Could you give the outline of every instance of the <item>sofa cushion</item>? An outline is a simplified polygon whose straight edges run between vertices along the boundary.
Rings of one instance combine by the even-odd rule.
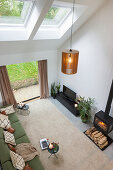
[[[8,106],[4,108],[5,107],[1,108],[0,109],[1,113],[3,111],[5,111],[7,115],[10,114],[14,113],[15,111],[13,107],[13,105],[9,105],[11,106]]]
[[[0,113],[0,118],[1,120],[8,119],[8,116]]]
[[[11,161],[8,161],[3,164],[2,165],[2,169],[5,170],[18,170],[14,168]]]
[[[25,143],[30,143],[30,141],[26,135],[25,135],[21,137],[16,140],[16,144]]]
[[[28,163],[30,167],[34,170],[44,170],[44,168],[41,163],[38,156],[35,157],[35,158],[30,161],[26,162],[26,165]]]
[[[9,129],[7,128],[11,127],[10,122],[8,119],[8,116],[1,114],[0,115],[0,127],[5,129]]]
[[[4,131],[5,141],[5,142],[10,144],[16,146],[15,139],[13,134],[7,131]]]
[[[10,121],[11,124],[16,122],[20,120],[18,118],[16,114],[17,113],[13,113],[9,115],[8,116],[8,117]]]
[[[14,168],[11,161],[10,152],[8,151],[10,151],[7,144],[6,144],[4,140],[3,130],[4,129],[0,128],[0,159],[2,164],[3,170],[18,170]],[[10,121],[12,125],[11,125],[15,130],[14,134],[16,141],[15,139],[16,143],[17,144],[24,143],[28,143],[30,142],[28,137],[27,137],[25,132],[21,124],[18,120],[17,115],[14,113],[10,114],[12,115],[8,115]],[[44,170],[44,168],[41,163],[37,155],[33,160],[26,162],[26,164],[28,163],[33,170]]]
[[[13,129],[14,127],[15,130],[14,135],[15,139],[17,139],[25,135],[25,132],[20,122],[18,122],[20,121],[16,122],[11,125]]]
[[[20,170],[24,170],[23,169],[25,166],[25,162],[22,157],[23,156],[21,156],[18,154],[12,151],[10,151],[10,154],[12,162],[14,167]]]
[[[6,162],[7,161],[11,160],[10,155],[9,149],[7,144],[5,143],[4,139],[0,139],[0,156],[1,162],[2,164]]]

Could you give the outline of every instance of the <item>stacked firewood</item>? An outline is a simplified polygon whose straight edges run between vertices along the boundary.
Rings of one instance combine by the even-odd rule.
[[[98,146],[102,149],[106,146],[108,145],[108,141],[106,136],[101,132],[99,131],[94,127],[93,127],[89,129],[84,133],[91,138]]]

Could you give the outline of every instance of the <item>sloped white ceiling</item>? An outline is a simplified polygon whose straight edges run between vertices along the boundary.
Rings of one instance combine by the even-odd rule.
[[[47,0],[41,1],[43,0],[37,0],[37,10],[39,6],[39,15],[34,25],[33,24],[33,29],[31,29],[31,31],[29,26],[27,37],[28,36],[26,40],[24,38],[24,41],[13,41],[7,42],[9,41],[1,42],[0,43],[0,54],[6,54],[11,53],[9,54],[21,53],[25,53],[34,51],[49,50],[57,50],[70,36],[70,28],[64,35],[64,36],[57,40],[33,40],[34,37],[42,22],[49,8],[50,8],[53,1],[54,0]],[[103,3],[107,0],[75,0],[76,3],[89,6],[88,7],[88,8],[84,14],[84,15],[80,17],[74,25],[73,32],[73,33],[77,31],[83,24],[87,22],[87,21],[95,12],[101,8],[102,8]],[[71,2],[74,0],[58,0],[61,1],[67,2]],[[9,36],[11,36],[10,33]],[[1,40],[1,35],[0,38]],[[19,37],[19,34],[18,35]]]
[[[40,0],[36,0],[33,5],[33,8],[30,15],[29,16],[28,21],[26,25],[19,26],[17,25],[13,26],[9,25],[1,25],[0,28],[0,41],[18,41],[31,39],[32,40],[41,24],[46,14],[50,8],[53,2],[53,0],[43,0],[45,1]]]

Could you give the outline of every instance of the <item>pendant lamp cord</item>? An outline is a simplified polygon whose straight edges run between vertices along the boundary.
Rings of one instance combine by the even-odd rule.
[[[70,51],[72,51],[72,38],[73,28],[74,18],[74,14],[75,6],[74,8],[75,2],[75,0],[73,0],[73,7],[72,20],[71,33],[70,48]]]

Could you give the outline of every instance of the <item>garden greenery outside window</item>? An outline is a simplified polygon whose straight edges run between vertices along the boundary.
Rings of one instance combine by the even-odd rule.
[[[62,23],[65,19],[70,13],[71,12],[71,8],[63,7],[61,7],[53,5],[48,12],[45,17],[44,21],[42,22],[42,26],[60,26],[61,23],[62,25]]]
[[[16,99],[17,103],[28,100],[39,97],[40,95],[39,81],[38,66],[38,62],[36,61],[32,61],[34,62],[21,63],[17,64],[7,65],[7,68],[10,81],[13,92]]]
[[[31,11],[33,6],[33,2],[31,1],[23,1],[25,2],[14,0],[0,0],[0,25],[15,24],[25,24],[23,23],[27,22],[28,17]]]

